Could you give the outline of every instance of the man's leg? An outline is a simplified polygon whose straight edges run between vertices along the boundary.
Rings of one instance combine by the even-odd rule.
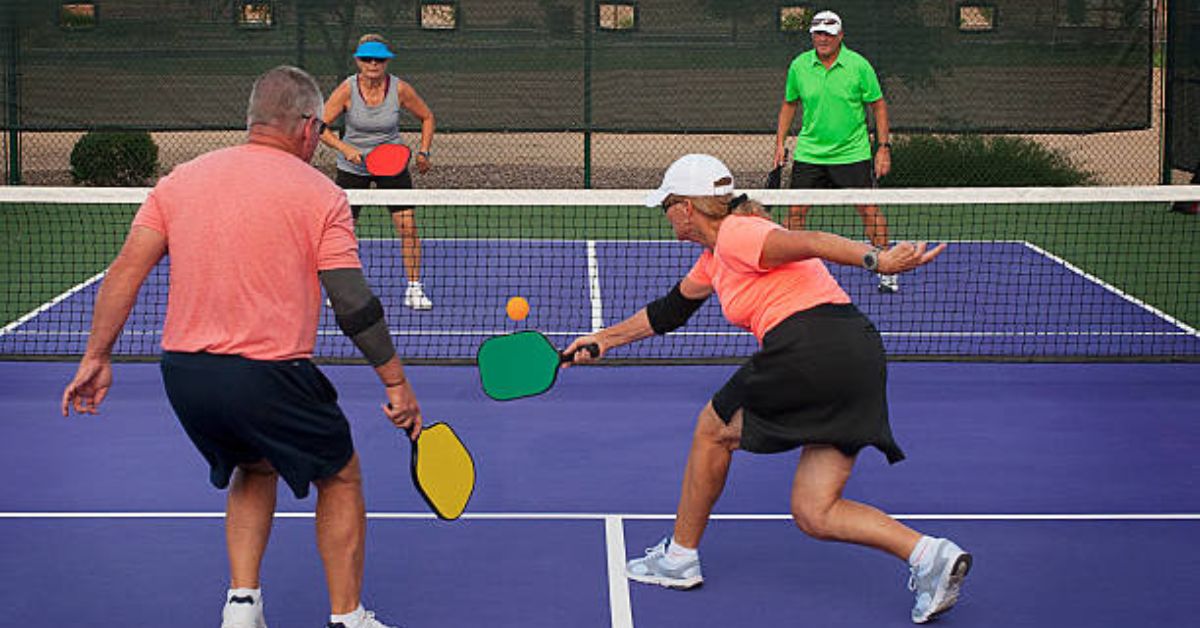
[[[235,470],[227,496],[226,523],[226,536],[231,574],[231,589],[257,589],[261,585],[259,581],[261,562],[269,539],[276,502],[276,488],[278,475],[265,460],[253,464],[241,465]]]
[[[332,614],[346,614],[355,611],[359,606],[363,574],[366,520],[359,460],[356,453],[347,465],[335,475],[315,482],[318,492],[316,515],[316,531],[318,548],[324,564]]]
[[[733,452],[740,443],[742,420],[742,411],[738,410],[728,425],[721,420],[710,401],[700,413],[686,465],[674,531],[675,541],[681,546],[694,549],[698,547],[712,510],[724,487]]]
[[[877,248],[886,249],[889,244],[889,234],[886,218],[876,205],[862,205],[856,207],[862,221],[866,238]]]
[[[873,507],[843,498],[842,491],[852,471],[855,459],[828,445],[805,446],[799,461],[792,489],[791,504],[794,521],[805,533],[817,539],[842,541],[873,547],[887,552],[907,561],[922,535]]]

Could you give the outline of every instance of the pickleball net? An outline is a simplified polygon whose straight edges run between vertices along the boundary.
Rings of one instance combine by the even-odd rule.
[[[1200,219],[1170,210],[1173,202],[1200,200],[1200,186],[1115,188],[1019,188],[806,191],[766,190],[749,193],[783,220],[790,205],[811,205],[806,226],[864,240],[856,205],[877,205],[887,219],[891,239],[948,242],[949,250],[931,265],[899,277],[899,293],[880,293],[877,276],[863,269],[829,265],[836,278],[879,329],[892,359],[1093,360],[1200,360]],[[562,347],[575,337],[618,322],[670,289],[688,270],[701,249],[676,241],[660,209],[641,207],[644,192],[636,190],[376,190],[351,192],[352,203],[365,205],[358,227],[361,254],[369,281],[382,300],[399,354],[410,362],[471,363],[481,342],[496,334],[536,328]],[[28,188],[0,188],[0,227],[4,235],[0,359],[69,359],[81,354],[86,343],[95,296],[106,267],[117,253],[146,189]],[[681,330],[613,351],[608,358],[623,361],[733,362],[756,349],[754,337],[724,321],[714,297]],[[151,273],[114,353],[132,359],[157,357],[167,297],[167,260]],[[435,307],[415,312],[402,304],[407,282],[400,244],[386,210],[389,205],[414,206],[422,245],[421,280]],[[315,357],[326,361],[359,360],[357,350],[342,336],[329,309],[323,307]],[[504,307],[513,295],[527,298],[532,310],[524,321],[509,320]]]

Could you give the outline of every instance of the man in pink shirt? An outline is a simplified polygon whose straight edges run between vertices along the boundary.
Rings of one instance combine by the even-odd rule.
[[[226,533],[231,576],[222,628],[265,628],[259,570],[271,529],[278,480],[281,476],[299,499],[306,496],[312,483],[318,490],[316,521],[318,546],[325,568],[331,607],[331,628],[385,628],[360,602],[366,522],[360,468],[347,421],[336,402],[337,393],[312,362],[323,285],[341,327],[375,369],[385,389],[384,414],[414,440],[422,429],[419,405],[393,347],[380,304],[363,277],[346,194],[309,164],[323,130],[321,92],[312,77],[298,68],[282,66],[265,73],[255,83],[247,110],[248,143],[212,152],[176,168],[156,186],[138,212],[124,246],[110,268],[98,294],[87,348],[76,375],[62,395],[62,412],[96,413],[112,383],[111,352],[148,273],[170,251],[170,284],[161,363],[166,393],[185,431],[211,467],[210,480],[217,488],[228,488]]]
[[[603,354],[613,348],[678,328],[715,292],[725,316],[732,323],[755,334],[762,346],[714,396],[699,415],[685,471],[673,534],[627,563],[626,574],[632,580],[678,589],[690,589],[703,583],[698,548],[711,511],[724,487],[733,451],[776,453],[803,447],[791,491],[792,514],[799,528],[814,538],[854,543],[880,549],[910,563],[910,586],[916,595],[911,620],[923,624],[954,605],[972,557],[951,541],[924,536],[871,506],[841,497],[860,450],[874,446],[893,464],[905,458],[891,432],[886,397],[886,361],[880,334],[856,308],[823,264],[827,261],[891,273],[905,272],[932,261],[946,245],[926,250],[926,244],[903,243],[884,251],[828,233],[787,230],[772,221],[760,204],[735,194],[732,173],[715,157],[693,154],[679,159],[666,171],[662,185],[647,198],[647,206],[661,206],[678,239],[699,244],[704,248],[690,272],[667,294],[618,324],[575,340],[567,349],[578,363],[593,359],[582,347],[595,342]]]

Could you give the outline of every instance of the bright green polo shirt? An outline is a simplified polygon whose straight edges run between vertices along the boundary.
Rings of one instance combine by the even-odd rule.
[[[789,102],[801,101],[803,118],[794,153],[795,160],[816,164],[846,164],[871,159],[871,151],[863,104],[874,102],[883,97],[875,70],[864,57],[843,45],[833,66],[827,70],[818,58],[814,49],[798,55],[790,65],[787,78],[785,99]]]

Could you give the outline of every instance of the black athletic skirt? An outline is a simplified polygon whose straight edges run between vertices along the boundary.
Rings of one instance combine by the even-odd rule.
[[[755,453],[777,453],[808,444],[833,445],[847,455],[855,455],[864,447],[872,445],[884,453],[891,464],[903,460],[904,454],[893,438],[888,418],[886,395],[886,360],[881,338],[874,325],[853,306],[828,304],[794,314],[766,333],[762,348],[749,359],[711,399],[716,412],[727,424],[739,408],[743,409],[743,424],[740,448]]]

